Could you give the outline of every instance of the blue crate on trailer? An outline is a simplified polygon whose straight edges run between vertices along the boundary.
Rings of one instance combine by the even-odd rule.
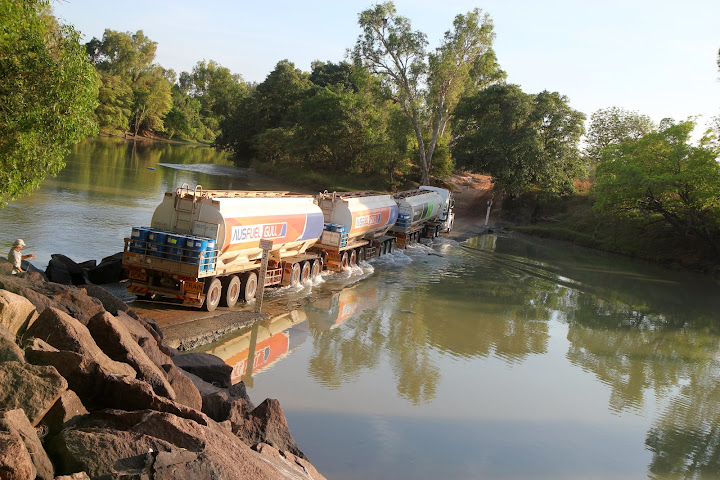
[[[215,265],[217,253],[215,251],[216,241],[208,238],[207,243],[206,249],[202,255],[200,271],[205,272],[215,271]]]
[[[185,255],[183,258],[183,262],[198,265],[200,264],[201,257],[203,253],[207,248],[208,238],[193,236],[188,236],[186,240]]]
[[[148,237],[150,231],[150,227],[133,227],[131,233],[130,252],[142,254],[145,253]]]
[[[165,258],[165,246],[168,233],[165,231],[157,229],[150,229],[147,242],[148,255],[160,258]]]
[[[180,234],[169,233],[166,239],[166,244],[165,251],[166,258],[177,261],[181,260],[183,255],[183,251],[185,248],[187,240],[187,236]]]

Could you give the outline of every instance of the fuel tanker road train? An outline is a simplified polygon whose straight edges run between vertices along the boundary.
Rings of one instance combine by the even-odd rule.
[[[433,237],[452,229],[454,200],[450,191],[436,187],[424,187],[391,195],[372,192],[324,192],[315,196],[279,191],[236,191],[204,190],[198,185],[194,190],[185,184],[173,192],[166,193],[154,213],[149,227],[133,227],[130,238],[125,239],[123,266],[129,270],[129,291],[143,298],[166,297],[213,312],[220,305],[232,307],[240,300],[247,301],[255,298],[263,255],[262,243],[271,244],[264,286],[291,285],[314,278],[323,270],[340,271],[363,260],[389,253],[397,246],[403,248],[423,238]]]

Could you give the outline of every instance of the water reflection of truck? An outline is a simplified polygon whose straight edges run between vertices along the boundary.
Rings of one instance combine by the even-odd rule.
[[[252,376],[266,369],[276,362],[280,360],[304,343],[308,336],[308,327],[307,318],[301,310],[268,320],[256,322],[251,328],[242,334],[220,343],[205,351],[221,358],[233,368],[231,379],[233,384],[242,380],[247,386],[252,386]]]
[[[438,217],[443,210],[444,199],[437,191],[415,190],[399,196],[369,192],[321,193],[317,197],[286,192],[228,191],[193,189],[185,185],[174,192],[168,192],[154,212],[150,227],[134,227],[130,238],[125,239],[123,265],[128,269],[130,279],[129,292],[142,297],[163,296],[212,311],[219,305],[233,307],[239,300],[250,301],[256,294],[262,256],[261,240],[272,241],[265,285],[292,285],[312,279],[323,270],[339,271],[365,259],[391,252],[396,242],[406,245],[424,236],[436,235],[441,227]],[[404,216],[398,221],[398,212]]]
[[[340,325],[349,319],[370,308],[375,308],[378,303],[378,292],[376,288],[362,288],[358,285],[353,287],[344,289],[340,292],[335,294],[330,297],[318,300],[304,307],[309,323],[311,330],[319,332],[325,332]]]

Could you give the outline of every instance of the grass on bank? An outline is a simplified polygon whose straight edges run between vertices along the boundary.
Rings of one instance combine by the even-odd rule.
[[[624,255],[673,267],[685,268],[709,272],[716,272],[720,270],[718,260],[708,246],[692,235],[682,235],[670,228],[663,222],[649,223],[638,220],[600,215],[592,210],[593,198],[587,193],[581,193],[552,201],[524,198],[503,205],[504,218],[514,223],[513,229],[527,234],[567,241],[590,248]]]

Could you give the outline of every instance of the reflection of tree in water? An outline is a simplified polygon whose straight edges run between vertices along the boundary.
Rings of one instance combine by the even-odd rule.
[[[422,315],[412,314],[407,314],[395,318],[388,326],[388,349],[390,359],[397,383],[397,390],[400,397],[408,399],[412,404],[417,405],[430,402],[436,396],[436,390],[440,377],[440,371],[433,361],[431,350],[428,345],[427,332]]]
[[[695,365],[696,372],[691,378],[688,384],[682,386],[648,433],[645,440],[646,447],[654,454],[649,467],[652,478],[715,479],[720,477],[720,378],[717,361],[707,361]]]
[[[510,363],[520,362],[529,355],[546,353],[549,335],[547,325],[557,293],[537,293],[548,287],[538,288],[537,284],[543,280],[533,277],[516,278],[515,283],[491,274],[477,280],[479,284],[471,285],[461,282],[447,286],[438,286],[441,290],[433,294],[435,298],[422,298],[423,306],[419,308],[424,312],[430,342],[439,350],[466,357],[495,355]]]
[[[570,345],[567,355],[570,362],[586,371],[593,372],[599,380],[611,387],[610,408],[615,411],[643,408],[645,392],[652,390],[657,398],[665,397],[678,383],[694,374],[698,362],[706,362],[714,356],[717,350],[717,337],[701,329],[669,328],[672,323],[664,315],[644,313],[629,305],[603,301],[592,295],[586,295],[575,292],[569,299],[566,311],[569,325],[568,338]]]
[[[157,167],[160,162],[189,165],[208,164],[228,166],[232,164],[226,154],[205,146],[148,142],[132,142],[116,138],[101,137],[88,139],[73,146],[67,159],[68,166],[59,175],[57,181],[48,181],[48,187],[66,188],[70,185],[83,189],[92,186],[88,194],[95,196],[102,196],[109,192],[116,194],[131,185],[138,190],[154,193],[161,189],[175,189],[178,185],[179,170]],[[207,188],[227,188],[232,179],[204,174],[192,174]],[[147,167],[158,168],[155,172],[148,171]]]
[[[642,409],[648,392],[667,405],[646,436],[646,446],[654,455],[649,467],[652,478],[720,478],[720,376],[715,358],[718,352],[717,327],[708,325],[706,315],[691,320],[684,312],[663,311],[662,307],[641,302],[633,305],[604,301],[593,295],[574,293],[568,304],[567,316],[569,325],[568,338],[570,345],[567,357],[573,364],[595,374],[597,378],[611,388],[609,403],[610,409],[619,412]]]
[[[341,328],[335,328],[325,332],[313,330],[313,352],[309,364],[309,374],[319,382],[332,388],[337,388],[346,382],[355,380],[362,371],[371,369],[377,366],[386,341],[380,318],[372,315],[373,311],[353,318],[343,324]]]

